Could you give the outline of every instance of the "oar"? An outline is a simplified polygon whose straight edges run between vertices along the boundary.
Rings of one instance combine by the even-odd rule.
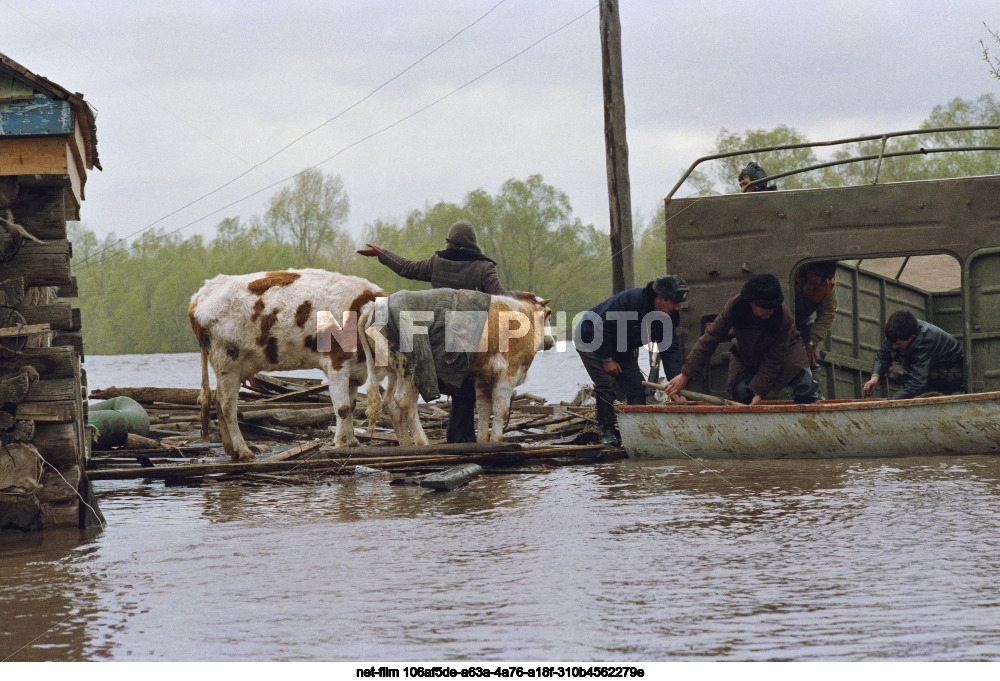
[[[685,390],[680,390],[679,394],[689,400],[701,401],[720,406],[746,406],[741,403],[723,399],[711,395]],[[662,391],[666,389],[666,384],[660,384],[643,381],[641,385]]]

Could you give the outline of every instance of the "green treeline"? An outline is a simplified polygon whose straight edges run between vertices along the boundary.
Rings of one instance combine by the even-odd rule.
[[[611,295],[610,249],[607,235],[574,217],[568,195],[536,176],[508,180],[494,196],[479,188],[467,194],[461,204],[443,202],[410,213],[401,224],[380,220],[366,226],[363,238],[355,242],[343,229],[350,207],[341,178],[309,169],[271,197],[265,214],[244,220],[233,216],[218,223],[214,238],[188,237],[152,230],[128,245],[113,234],[102,240],[81,223],[70,223],[85,345],[89,354],[167,353],[198,350],[186,316],[190,297],[207,279],[221,273],[236,274],[292,268],[316,267],[365,277],[389,291],[426,288],[427,284],[404,280],[373,259],[356,255],[355,250],[370,241],[412,259],[423,259],[444,248],[444,235],[457,219],[468,219],[475,225],[482,250],[495,261],[501,282],[510,289],[532,291],[553,300],[552,307],[572,316]],[[880,182],[1000,173],[1000,156],[995,152],[923,155],[884,159],[879,172]],[[665,254],[663,205],[650,220],[635,219],[635,281],[639,286],[664,272]],[[958,99],[934,109],[921,128],[972,125],[1000,125],[1000,103],[990,94],[973,101]],[[811,149],[771,152],[754,157],[769,174],[846,157],[879,152],[879,141],[842,147],[821,159]],[[782,179],[778,189],[866,184],[875,174],[875,161],[832,167]],[[737,190],[736,175],[751,157],[740,156],[718,161],[691,176],[678,195],[729,193]],[[713,153],[807,141],[802,134],[785,125],[772,130],[720,131]],[[981,145],[1000,146],[998,131],[929,134],[890,142],[891,150]]]

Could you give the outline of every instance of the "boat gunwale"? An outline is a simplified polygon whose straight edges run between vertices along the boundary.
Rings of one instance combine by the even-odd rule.
[[[675,403],[667,403],[656,405],[615,405],[616,410],[623,413],[656,413],[673,414],[696,413],[783,414],[844,412],[865,410],[892,409],[902,409],[938,405],[950,405],[988,401],[1000,401],[1000,390],[990,392],[895,400],[872,398],[857,400],[829,400],[806,405],[785,401],[767,402],[753,406],[747,405],[714,405],[703,402],[681,404]]]

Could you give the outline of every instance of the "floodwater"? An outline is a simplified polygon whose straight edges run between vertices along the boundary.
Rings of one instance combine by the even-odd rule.
[[[532,473],[486,475],[450,494],[389,485],[383,476],[337,479],[318,486],[165,488],[162,483],[95,482],[107,526],[102,532],[58,531],[0,537],[0,660],[310,660],[383,661],[963,660],[1000,660],[1000,457],[919,457],[883,461],[617,462]],[[113,384],[102,380],[93,358],[87,360],[91,388]],[[539,385],[554,385],[572,372],[567,354],[563,370]]]

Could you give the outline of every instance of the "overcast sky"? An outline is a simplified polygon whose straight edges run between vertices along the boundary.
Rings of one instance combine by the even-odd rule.
[[[221,218],[261,214],[280,183],[309,166],[341,175],[352,206],[347,228],[355,238],[376,218],[397,220],[442,200],[457,203],[476,188],[495,195],[505,180],[538,174],[569,196],[575,216],[607,233],[608,217],[597,0],[397,0],[232,1],[0,0],[0,52],[85,98],[97,110],[98,148],[104,170],[90,173],[81,218],[100,235],[128,235],[153,225],[185,235],[212,234]],[[711,152],[717,133],[789,124],[816,141],[916,127],[937,106],[957,97],[972,99],[1000,88],[983,61],[979,40],[991,41],[985,26],[1000,30],[1000,0],[787,2],[623,0],[620,7],[633,210],[649,216],[693,159]],[[277,156],[223,187],[289,144]]]

